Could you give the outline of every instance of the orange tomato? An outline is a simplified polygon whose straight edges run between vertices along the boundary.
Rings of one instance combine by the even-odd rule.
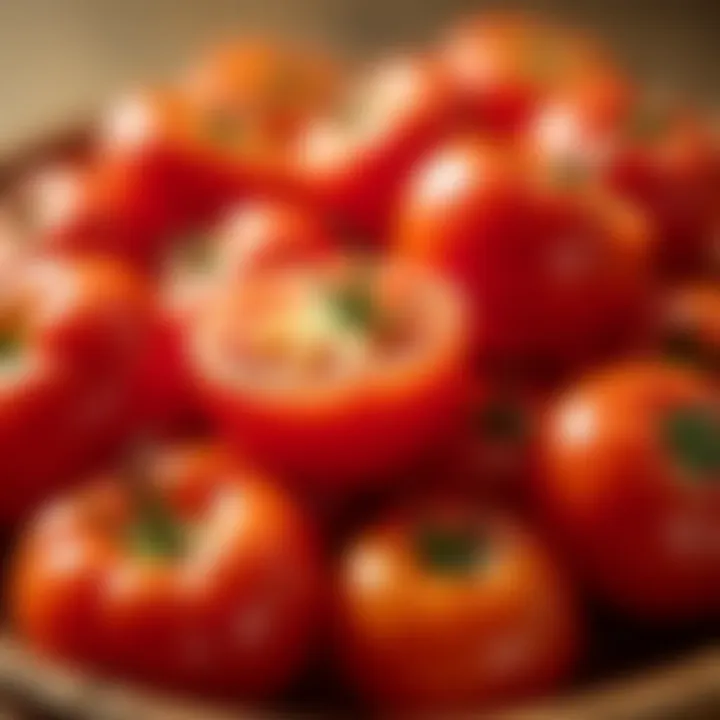
[[[613,366],[584,380],[566,391],[551,409],[542,433],[538,482],[539,497],[551,521],[592,586],[609,602],[642,618],[677,619],[715,613],[720,609],[720,453],[720,397],[709,379],[690,370],[648,361]]]
[[[52,502],[25,532],[16,555],[10,586],[10,612],[20,636],[41,652],[91,670],[185,691],[258,697],[274,693],[291,681],[307,659],[323,603],[321,563],[314,534],[303,515],[268,479],[229,460],[227,454],[215,446],[192,444],[158,450],[123,472],[98,479],[74,494]]]
[[[541,543],[523,527],[506,517],[479,510],[473,503],[455,501],[405,509],[361,531],[345,550],[339,573],[337,593],[338,617],[337,639],[339,655],[351,681],[377,705],[400,712],[442,712],[470,710],[549,689],[567,675],[578,652],[580,631],[576,604],[563,575]]]

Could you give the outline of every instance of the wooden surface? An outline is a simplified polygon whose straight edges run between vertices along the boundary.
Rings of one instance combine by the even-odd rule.
[[[326,39],[348,53],[371,53],[402,41],[422,40],[433,35],[444,21],[470,9],[497,5],[531,8],[589,26],[604,36],[633,69],[654,84],[665,84],[711,99],[720,87],[720,2],[713,0],[518,0],[511,2],[480,0],[0,0],[0,156],[22,141],[42,136],[51,129],[83,117],[123,86],[166,75],[214,37],[259,28]]]
[[[0,694],[31,712],[53,715],[60,720],[207,720],[266,720],[283,717],[281,710],[263,712],[176,699],[93,678],[39,659],[9,638],[0,638]],[[589,690],[572,697],[544,702],[530,708],[471,716],[491,720],[716,720],[720,715],[720,650],[713,649],[697,653],[673,665],[637,674],[624,680]]]

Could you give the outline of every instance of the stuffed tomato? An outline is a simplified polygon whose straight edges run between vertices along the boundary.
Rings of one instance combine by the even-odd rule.
[[[304,483],[324,486],[363,483],[383,478],[412,462],[451,428],[461,412],[467,378],[464,304],[451,286],[432,273],[402,263],[358,262],[343,259],[259,274],[215,302],[198,325],[193,344],[193,360],[201,392],[210,411],[233,442],[267,464]]]

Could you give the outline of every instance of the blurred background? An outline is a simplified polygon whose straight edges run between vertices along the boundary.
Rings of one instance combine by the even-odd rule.
[[[0,156],[47,132],[86,116],[112,93],[128,85],[167,74],[196,50],[219,35],[262,29],[330,41],[349,54],[370,54],[394,41],[414,41],[431,35],[442,22],[467,10],[491,7],[517,8],[549,13],[594,29],[605,36],[634,70],[653,83],[678,88],[720,108],[720,0],[520,0],[502,3],[478,0],[0,0]]]

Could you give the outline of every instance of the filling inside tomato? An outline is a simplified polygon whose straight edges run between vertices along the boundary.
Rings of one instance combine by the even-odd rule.
[[[410,277],[391,276],[369,266],[353,266],[337,272],[279,272],[257,279],[229,320],[224,337],[226,355],[239,378],[267,387],[317,385],[343,380],[406,362],[429,346],[442,330],[439,324],[428,321],[438,314],[435,305],[443,300],[430,284],[405,281]]]

